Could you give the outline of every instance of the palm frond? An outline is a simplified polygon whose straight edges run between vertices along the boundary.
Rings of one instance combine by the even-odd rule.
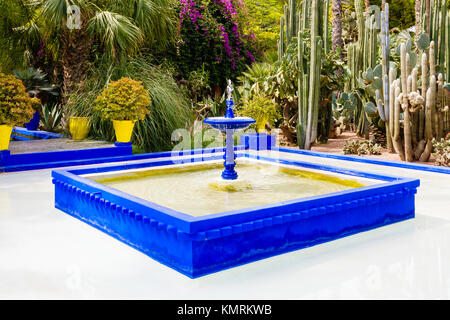
[[[91,34],[97,36],[104,46],[109,56],[116,56],[122,52],[133,52],[138,50],[139,46],[143,39],[143,33],[130,19],[120,14],[108,11],[99,11],[89,20],[88,30]]]
[[[162,44],[167,44],[173,37],[173,13],[169,7],[169,1],[165,0],[135,0],[134,5],[134,11],[132,17],[137,25],[142,29],[146,36],[146,40],[150,43],[156,42]]]
[[[40,13],[43,19],[50,22],[56,29],[60,29],[65,25],[67,18],[67,11],[70,6],[76,4],[74,0],[45,0],[42,5],[42,9]]]

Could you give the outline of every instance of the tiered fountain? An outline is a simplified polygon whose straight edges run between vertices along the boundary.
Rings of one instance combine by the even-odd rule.
[[[244,129],[253,123],[255,123],[255,119],[248,117],[234,117],[233,107],[234,103],[232,97],[232,93],[233,89],[231,80],[228,80],[228,85],[226,89],[227,98],[226,102],[227,108],[226,113],[224,117],[217,117],[207,118],[204,122],[212,127],[226,133],[226,146],[224,158],[224,165],[225,169],[222,173],[222,178],[226,180],[234,180],[239,176],[235,170],[236,162],[235,163],[236,156],[234,152],[234,142],[233,135],[236,130]]]

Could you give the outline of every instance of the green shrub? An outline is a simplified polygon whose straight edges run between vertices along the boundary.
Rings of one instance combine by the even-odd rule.
[[[255,95],[250,99],[243,104],[238,111],[239,116],[243,116],[250,117],[256,120],[256,123],[260,123],[263,121],[268,121],[273,126],[274,121],[278,116],[277,110],[272,100],[266,96],[262,95]]]
[[[125,77],[124,77],[116,81],[109,83],[106,89],[99,95],[95,101],[94,110],[98,112],[103,119],[116,120],[143,120],[151,112],[148,108],[151,102],[148,92],[144,87],[141,82]]]
[[[27,94],[26,89],[20,80],[11,75],[6,75],[0,72],[0,125],[7,125],[11,126],[22,125],[28,122],[32,119],[34,112],[33,106],[34,107],[41,103],[37,98],[32,98]]]

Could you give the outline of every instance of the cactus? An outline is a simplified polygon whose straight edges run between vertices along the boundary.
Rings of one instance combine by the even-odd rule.
[[[384,114],[380,114],[381,118],[385,121],[386,134],[387,138],[387,147],[391,152],[395,152],[392,142],[392,138],[390,134],[390,108],[391,110],[390,101],[390,87],[392,83],[393,79],[393,74],[390,74],[389,69],[389,5],[385,4],[384,10],[381,14],[381,32],[380,37],[382,57],[382,72],[383,92]]]
[[[408,62],[405,43],[401,43],[401,78],[402,92],[400,98],[401,107],[403,111],[404,115],[404,143],[405,157],[406,161],[411,162],[413,159],[412,136],[411,122],[408,97],[409,94],[408,89]]]
[[[278,43],[278,56],[279,60],[281,60],[283,56],[285,51],[284,32],[284,18],[282,17],[280,17],[280,37]]]
[[[311,27],[310,31],[311,35],[311,48],[310,59],[309,82],[308,105],[308,114],[306,127],[305,144],[305,149],[310,149],[311,145],[315,140],[317,136],[318,105],[318,97],[320,86],[320,68],[319,68],[321,57],[321,49],[322,41],[319,35],[319,9],[318,0],[312,0],[311,7]]]
[[[417,56],[415,52],[410,50],[411,45],[403,43],[399,46],[401,71],[400,77],[396,80],[396,70],[390,66],[389,51],[389,7],[387,3],[381,16],[380,44],[381,48],[381,65],[375,66],[377,47],[373,30],[373,18],[368,15],[365,24],[359,22],[358,27],[360,32],[358,42],[349,45],[347,54],[348,64],[352,77],[345,89],[351,91],[357,88],[364,90],[365,96],[361,97],[364,107],[359,120],[361,124],[366,114],[371,123],[380,118],[386,129],[387,143],[389,150],[398,154],[403,161],[428,161],[432,151],[432,140],[444,137],[450,130],[449,105],[446,88],[445,79],[448,79],[448,67],[442,68],[448,64],[448,38],[448,23],[449,17],[443,9],[447,10],[446,5],[435,0],[432,4],[429,18],[421,14],[422,24],[429,24],[431,37],[425,34],[418,35],[417,47],[421,53],[421,62],[416,66]],[[362,22],[362,12],[359,1],[355,1],[356,14]],[[437,74],[437,70],[445,71],[445,74]],[[359,60],[362,56],[366,57],[365,61]],[[364,127],[360,124],[359,129]]]
[[[323,48],[326,56],[329,52],[329,27],[328,23],[329,17],[329,11],[330,1],[328,0],[324,2],[323,11],[323,25],[324,25],[322,38],[323,40]]]
[[[345,87],[345,92],[352,92],[359,88],[365,89],[367,86],[363,84],[361,77],[364,78],[363,74],[369,70],[373,71],[376,65],[378,50],[378,38],[376,26],[375,15],[365,15],[363,12],[361,1],[355,0],[354,3],[357,23],[358,35],[358,42],[348,45],[347,50],[347,65],[351,75],[351,79]],[[355,112],[354,120],[357,122],[357,133],[361,136],[369,137],[369,132],[368,119],[364,111],[364,107],[369,100],[361,97]],[[381,82],[381,87],[376,89],[383,91],[382,105],[389,106],[389,70],[388,66],[384,65],[382,75],[380,76]],[[388,62],[389,52],[389,37],[388,32],[384,32],[381,38],[382,54]],[[386,9],[381,18],[387,21],[389,14]],[[389,29],[388,23],[384,23],[383,28]],[[388,107],[384,109],[386,113],[390,113]],[[390,138],[388,138],[388,144],[391,145]],[[378,98],[374,101],[378,105]],[[373,79],[368,80],[373,82]]]
[[[434,41],[437,50],[434,51],[434,61],[444,73],[445,78],[447,82],[450,82],[450,28],[449,9],[447,5],[447,0],[430,0],[428,1],[422,1],[422,5],[420,19],[421,32],[428,34],[431,41]],[[426,15],[428,3],[430,6],[429,11],[430,15]]]
[[[288,47],[292,40],[297,34],[301,23],[298,18],[299,16],[296,9],[297,5],[297,0],[289,0],[288,5],[284,5],[284,15],[280,19],[280,33],[278,45],[278,57],[280,61],[284,54],[287,47]],[[286,37],[286,43],[283,41]]]
[[[325,50],[328,50],[328,25],[327,13],[329,5],[329,0],[323,2],[318,0],[303,0],[301,6],[301,12],[296,15],[297,22],[296,23],[298,47],[298,89],[297,93],[298,97],[298,114],[297,137],[298,144],[300,148],[310,149],[311,146],[317,138],[318,132],[320,94],[320,76],[322,56]],[[304,32],[305,28],[310,30],[310,40],[311,48],[309,58],[305,63],[305,54]]]
[[[444,85],[444,78],[442,72],[436,76],[435,71],[435,44],[433,40],[430,44],[428,55],[424,52],[421,61],[421,71],[422,87],[420,93],[417,81],[419,69],[411,66],[405,44],[401,43],[401,78],[392,82],[391,86],[391,90],[395,89],[395,94],[390,98],[395,97],[395,104],[394,119],[390,119],[394,128],[391,132],[394,148],[400,156],[402,160],[413,161],[414,159],[425,162],[429,160],[433,146],[432,139],[441,139],[448,130],[447,120],[448,110],[448,103],[445,92]],[[400,132],[401,128],[400,115],[403,110],[403,145],[402,145]]]
[[[447,14],[446,24],[445,26],[446,34],[444,42],[444,47],[446,48],[445,53],[445,60],[444,64],[446,69],[446,79],[449,84],[450,82],[450,14]]]
[[[442,0],[441,8],[440,13],[440,22],[437,28],[439,28],[440,35],[439,36],[439,63],[441,66],[445,66],[446,52],[450,50],[448,46],[448,41],[446,46],[445,36],[446,37],[446,25],[448,28],[447,19],[447,14],[448,16],[447,7],[447,0]],[[448,79],[447,77],[448,81],[450,81],[449,77]]]

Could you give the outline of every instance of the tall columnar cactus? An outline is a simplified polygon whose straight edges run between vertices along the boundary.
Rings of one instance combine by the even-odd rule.
[[[278,43],[278,58],[280,61],[283,56],[285,51],[285,44],[284,37],[285,39],[284,32],[284,19],[282,16],[280,19],[280,35]]]
[[[440,19],[439,24],[437,27],[439,31],[440,35],[439,36],[439,63],[441,66],[445,66],[446,52],[450,50],[450,49],[447,42],[447,47],[446,44],[446,40],[445,42],[446,34],[446,26],[448,26],[447,21],[447,14],[448,16],[447,7],[447,0],[442,0],[441,8],[439,17]]]
[[[308,86],[307,99],[307,114],[306,123],[300,124],[306,129],[304,135],[304,149],[310,149],[311,145],[317,137],[318,112],[320,83],[320,69],[322,50],[322,40],[320,36],[320,18],[319,20],[320,9],[318,0],[311,0],[311,12],[310,31],[311,47],[308,79],[308,83],[303,83]],[[305,109],[305,107],[300,107],[301,109]]]
[[[298,15],[298,81],[298,121],[297,132],[298,144],[300,148],[310,149],[311,145],[317,140],[318,132],[320,93],[320,76],[322,55],[324,54],[328,47],[329,42],[327,25],[328,25],[327,13],[329,5],[329,0],[323,2],[319,0],[303,0],[301,7],[301,11]],[[310,55],[306,61],[305,56],[304,30],[309,28],[310,40]]]
[[[445,63],[444,63],[446,70],[446,79],[447,83],[450,83],[450,14],[447,14],[446,24],[445,26],[446,34],[444,44],[445,49],[446,47],[445,54]]]
[[[410,89],[408,85],[408,60],[406,51],[406,47],[405,43],[402,43],[401,48],[401,81],[402,91],[400,100],[404,115],[404,125],[405,155],[405,160],[409,162],[413,161],[412,133],[411,122],[411,118],[409,106],[409,93],[408,89]]]
[[[326,0],[328,1],[324,1],[323,8],[323,25],[324,25],[322,38],[323,40],[323,48],[326,56],[329,52],[329,39],[328,41],[329,33],[329,26],[328,22],[329,18],[329,14],[330,0]]]
[[[427,33],[431,41],[435,41],[436,48],[434,55],[435,62],[439,65],[441,70],[444,71],[445,80],[449,83],[450,81],[450,44],[449,40],[450,36],[450,24],[449,15],[450,17],[449,9],[447,5],[447,0],[426,0],[422,1],[422,5],[420,17],[421,33]],[[429,2],[430,8],[429,10],[430,14],[428,17],[426,6]]]
[[[348,45],[347,50],[347,65],[351,75],[351,79],[345,87],[345,92],[353,92],[360,87],[360,80],[364,72],[369,68],[373,71],[376,65],[379,48],[378,47],[378,33],[375,15],[364,14],[361,1],[355,0],[354,2],[357,22],[358,34],[358,42]],[[362,135],[369,139],[369,121],[363,107],[368,102],[361,98],[361,103],[358,103],[354,112],[354,119],[357,126],[357,134]],[[381,107],[390,104],[385,101],[389,99],[389,69],[385,64],[381,78],[383,82],[382,87],[380,91],[386,92],[385,96],[383,92],[382,103],[381,106],[376,98],[376,106]],[[382,37],[381,45],[382,47],[382,52],[385,57],[386,62],[389,56],[389,45],[389,36],[387,31]],[[386,22],[382,25],[388,30],[389,27],[387,22],[389,13],[385,12],[382,17]]]
[[[384,10],[381,14],[381,32],[380,37],[382,57],[382,69],[383,99],[383,103],[382,118],[385,123],[386,132],[387,140],[387,146],[390,151],[394,153],[394,148],[392,143],[392,139],[390,134],[390,124],[389,120],[390,116],[390,87],[393,81],[393,74],[390,75],[389,66],[389,5],[385,4]]]
[[[283,56],[286,49],[291,42],[293,37],[297,35],[299,28],[298,16],[296,8],[297,6],[297,0],[289,0],[288,5],[284,5],[284,18],[283,15],[280,19],[280,39],[278,45],[278,51],[279,61]],[[284,39],[287,39],[285,44]]]

